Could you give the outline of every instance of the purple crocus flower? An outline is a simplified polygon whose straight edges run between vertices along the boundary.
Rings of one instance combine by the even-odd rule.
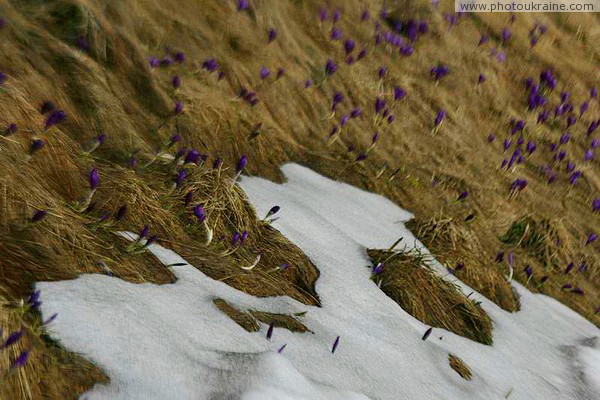
[[[571,289],[573,288],[572,284],[567,284],[569,283],[562,285],[561,289],[563,290],[567,289]]]
[[[431,327],[429,328],[428,328],[422,337],[423,342],[424,341],[427,340],[430,335],[431,335],[432,331],[433,328]]]
[[[584,156],[584,160],[590,162],[588,161],[592,161],[594,158],[594,151],[591,149],[589,149],[585,151]]]
[[[529,265],[524,268],[524,272],[526,275],[529,280],[531,278],[533,274],[533,270],[531,266],[530,267]]]
[[[397,87],[394,87],[394,99],[395,101],[402,100],[406,95],[406,91],[400,87],[399,86],[395,86]]]
[[[313,80],[312,79],[308,79],[305,81],[304,88],[306,89],[312,86],[313,82]]]
[[[405,56],[409,56],[413,54],[414,50],[414,48],[413,46],[409,44],[406,44],[401,46],[399,51],[401,55]]]
[[[356,162],[361,162],[367,159],[368,158],[367,154],[363,153],[359,154],[355,159]]]
[[[164,67],[166,67],[172,65],[174,61],[170,56],[166,56],[161,60],[160,61],[160,65]]]
[[[266,336],[267,340],[271,340],[273,333],[274,328],[274,324],[275,323],[271,322],[267,331],[267,335]]]
[[[600,120],[596,121],[593,121],[591,122],[587,131],[587,135],[589,136],[590,135],[600,126]]]
[[[175,75],[172,79],[172,86],[176,89],[180,88],[181,84],[181,80],[179,76]]]
[[[480,39],[478,43],[478,46],[481,46],[489,42],[490,36],[487,34],[481,34]]]
[[[499,252],[498,252],[495,258],[495,262],[499,263],[503,262],[504,258],[504,253],[505,252],[501,251]]]
[[[187,172],[183,169],[180,171],[179,171],[177,176],[175,180],[176,187],[182,186],[181,185],[187,176]]]
[[[160,64],[160,61],[155,57],[150,57],[148,60],[150,68],[155,69],[153,68],[157,68]]]
[[[592,204],[592,211],[595,212],[600,212],[600,197],[593,199]]]
[[[342,37],[342,32],[340,28],[334,27],[333,27],[331,31],[330,36],[331,40],[340,40]]]
[[[434,125],[435,127],[439,127],[443,121],[445,117],[445,112],[443,109],[439,111],[438,112],[434,121]]]
[[[115,217],[115,220],[120,221],[124,219],[128,211],[128,209],[127,205],[122,205],[118,210]]]
[[[526,146],[526,151],[530,154],[531,154],[536,150],[537,146],[534,141],[529,141]]]
[[[386,105],[386,101],[383,99],[379,97],[376,97],[375,102],[375,110],[376,114],[378,114],[384,109]]]
[[[184,160],[184,164],[187,164],[192,163],[197,164],[200,156],[200,153],[197,151],[193,149],[189,151],[188,152]]]
[[[221,167],[222,163],[223,163],[221,158],[219,157],[217,157],[213,163],[212,167],[214,168],[212,169],[217,169]]]
[[[265,218],[266,219],[279,212],[280,210],[280,206],[273,206],[268,212]]]
[[[319,18],[321,22],[324,22],[328,17],[328,13],[327,9],[323,8],[322,7],[319,11]]]
[[[361,111],[360,108],[354,108],[350,113],[350,118],[356,118],[360,116],[361,115]]]
[[[490,143],[494,142],[496,138],[496,135],[492,133],[490,133],[487,137],[487,142]]]
[[[182,64],[186,59],[185,53],[181,51],[180,51],[176,53],[174,57],[176,62],[180,64]]]
[[[593,232],[592,232],[590,233],[589,233],[586,240],[585,245],[586,246],[596,241],[598,238],[597,234]]]
[[[333,23],[337,23],[340,20],[342,12],[341,11],[338,7],[337,9],[335,9],[332,15],[332,19]]]
[[[579,115],[581,119],[581,116],[588,110],[589,106],[589,102],[588,101],[584,101],[579,107],[580,115]]]
[[[449,68],[447,65],[440,64],[432,68],[430,72],[436,81],[439,81],[450,73]]]
[[[90,189],[93,190],[97,189],[99,185],[100,181],[100,177],[97,168],[93,168],[89,173],[89,181]]]
[[[200,205],[196,205],[193,210],[194,214],[199,221],[201,223],[205,221],[206,217],[205,211],[203,207]]]
[[[16,123],[10,123],[6,128],[4,132],[5,137],[6,136],[9,136],[14,134],[18,131],[18,127]]]
[[[219,67],[218,63],[215,58],[211,58],[206,60],[202,63],[202,68],[208,70],[206,71],[212,72],[216,71]]]
[[[340,341],[340,336],[337,336],[332,346],[332,351],[331,349],[332,355],[335,352],[339,345]]]
[[[43,210],[36,210],[30,220],[33,224],[34,223],[38,222],[44,219],[47,215],[47,211]]]
[[[279,80],[285,73],[285,69],[281,67],[279,67],[276,74],[276,80]]]
[[[184,106],[183,102],[179,101],[175,103],[174,110],[174,114],[180,114],[183,112]]]
[[[267,35],[268,39],[268,43],[270,43],[274,41],[277,37],[277,32],[274,28],[270,28],[268,31]]]
[[[244,11],[249,9],[249,4],[248,0],[238,0],[237,3],[237,10],[240,11]]]
[[[67,116],[65,112],[61,110],[52,110],[48,115],[46,119],[44,129],[46,130],[53,126],[63,122],[66,120]]]
[[[236,167],[236,173],[240,173],[246,168],[248,161],[247,156],[243,155],[239,160]]]
[[[341,127],[345,126],[345,125],[349,119],[349,116],[347,115],[343,115],[340,119],[340,125]]]
[[[361,13],[361,21],[368,21],[370,17],[370,15],[368,11],[366,10]]]
[[[280,348],[279,348],[277,352],[279,353],[277,354],[281,354],[285,348],[286,348],[287,344],[282,345]]]
[[[373,270],[373,275],[379,275],[382,271],[384,267],[384,263],[378,263]]]
[[[347,39],[344,43],[344,48],[347,55],[349,55],[355,48],[355,41],[351,39]]]
[[[527,186],[528,185],[528,181],[525,179],[521,179],[519,178],[512,182],[511,187],[511,191],[520,191],[524,190]]]
[[[575,165],[572,161],[568,161],[566,168],[566,170],[569,174],[570,173],[574,171],[576,166]]]
[[[598,96],[598,92],[597,88],[593,87],[590,90],[590,97],[593,98],[597,98]]]
[[[478,78],[478,84],[482,84],[483,83],[486,81],[486,76],[484,74],[480,74]]]
[[[464,191],[460,193],[457,199],[457,201],[461,201],[467,198],[469,194],[468,191]]]
[[[0,345],[0,349],[4,349],[10,346],[15,343],[23,336],[23,332],[21,331],[17,331],[9,335],[2,345]]]
[[[11,371],[12,370],[23,367],[26,363],[29,357],[29,350],[25,350],[20,353],[20,354],[12,363],[10,367]]]
[[[510,39],[512,35],[511,31],[507,28],[504,28],[501,33],[501,38],[503,43],[505,43]]]
[[[330,76],[334,74],[337,70],[337,64],[330,59],[326,61],[325,68],[325,72],[327,76]]]
[[[574,268],[574,263],[572,262],[570,263],[569,263],[565,269],[564,273],[567,274]]]
[[[514,252],[509,252],[508,255],[508,259],[507,261],[509,266],[512,267],[514,264]]]
[[[580,171],[578,170],[574,172],[570,175],[569,181],[571,185],[575,185],[577,181],[582,175],[583,173]]]
[[[264,79],[268,78],[270,74],[270,70],[267,67],[263,66],[260,70],[259,76],[260,74],[260,79],[264,80]]]
[[[506,138],[503,143],[504,152],[505,151],[506,151],[510,148],[512,144],[512,140],[510,138]]]

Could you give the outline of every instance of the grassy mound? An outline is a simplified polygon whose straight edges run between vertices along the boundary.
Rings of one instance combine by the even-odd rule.
[[[380,273],[374,278],[378,283],[382,291],[397,303],[404,310],[425,324],[446,329],[456,334],[490,346],[493,342],[492,335],[492,321],[477,303],[467,298],[455,285],[442,279],[426,265],[424,256],[413,252],[392,252],[369,249],[368,254],[375,266],[380,262],[385,264]]]
[[[407,226],[424,245],[429,249],[439,262],[447,265],[459,279],[504,309],[511,312],[518,311],[520,306],[518,296],[498,266],[494,265],[488,252],[486,252],[476,236],[452,218],[434,218],[427,221],[417,218],[408,222]]]

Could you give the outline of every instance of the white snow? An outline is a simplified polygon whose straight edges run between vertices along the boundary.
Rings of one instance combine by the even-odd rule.
[[[485,346],[441,329],[434,329],[427,342],[420,339],[428,327],[409,315],[372,283],[365,248],[387,248],[402,235],[405,243],[422,247],[403,225],[412,215],[382,197],[328,179],[295,164],[282,167],[288,181],[280,185],[258,178],[243,178],[241,185],[260,216],[276,204],[282,207],[274,226],[303,250],[322,272],[316,286],[323,308],[306,306],[286,297],[255,298],[205,276],[191,265],[172,267],[178,282],[168,285],[134,284],[103,275],[83,275],[75,280],[40,283],[43,316],[60,314],[48,331],[68,349],[81,353],[104,369],[112,381],[107,385],[97,385],[82,397],[92,399],[203,399],[214,400],[413,399],[494,399],[531,400],[600,398],[598,349],[588,343],[597,343],[598,329],[576,313],[547,296],[532,294],[515,281],[514,285],[521,296],[522,311],[511,315],[477,293],[473,294],[494,322],[494,346]],[[212,304],[217,296],[240,308],[286,313],[309,311],[301,321],[315,333],[299,334],[276,328],[271,342],[266,340],[266,325],[257,333],[247,333]],[[473,381],[465,381],[448,366],[448,352],[464,359],[474,373]],[[178,254],[154,244],[149,248],[165,265],[184,261]],[[467,295],[472,289],[448,275]],[[342,339],[334,355],[330,349],[337,335]],[[276,351],[284,344],[288,345],[280,355]],[[444,276],[443,266],[433,263]]]

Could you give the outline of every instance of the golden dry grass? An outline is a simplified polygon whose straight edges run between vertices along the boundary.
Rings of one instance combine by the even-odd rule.
[[[268,324],[273,324],[274,327],[287,329],[292,332],[310,332],[310,330],[295,317],[290,315],[253,310],[247,311],[242,311],[234,307],[222,299],[212,300],[217,307],[235,322],[248,332],[256,332],[260,330],[260,326],[258,321]]]
[[[458,373],[463,379],[467,380],[471,380],[472,376],[472,373],[468,366],[465,364],[463,360],[459,358],[452,354],[449,354],[449,363],[450,367]]]
[[[404,310],[415,318],[428,325],[445,329],[454,333],[481,343],[491,345],[493,341],[492,334],[492,321],[478,304],[464,295],[457,286],[443,279],[427,266],[425,256],[412,251],[393,252],[369,249],[368,254],[373,261],[373,265],[383,262],[384,266],[381,272],[374,279],[385,294],[396,302]]]
[[[223,312],[230,318],[240,326],[244,329],[249,332],[256,332],[260,330],[260,326],[254,317],[248,312],[242,311],[237,309],[222,299],[217,298],[213,300],[216,307]]]
[[[461,280],[486,297],[507,311],[518,311],[520,306],[518,296],[503,274],[503,270],[493,263],[490,253],[486,251],[477,238],[464,222],[457,221],[451,217],[444,218],[440,217],[424,221],[418,218],[408,222],[407,226],[425,246],[429,249],[439,262],[445,264]]]
[[[499,64],[489,54],[508,18],[502,14],[480,14],[463,18],[451,29],[426,1],[413,2],[420,9],[400,9],[405,16],[415,13],[431,22],[430,32],[417,44],[414,55],[403,59],[380,49],[369,51],[369,56],[349,68],[341,62],[338,72],[325,82],[317,78],[327,58],[343,60],[342,46],[328,39],[330,25],[317,23],[318,1],[251,1],[251,13],[236,13],[234,2],[195,0],[127,0],[108,2],[94,0],[0,1],[0,15],[8,21],[0,33],[1,70],[9,77],[0,90],[0,130],[14,121],[20,130],[10,137],[0,136],[0,295],[12,301],[29,294],[35,281],[73,278],[80,273],[102,273],[101,259],[115,275],[133,282],[172,282],[172,274],[147,254],[133,256],[122,251],[123,243],[111,233],[115,230],[138,230],[147,223],[163,245],[173,248],[209,276],[258,296],[287,294],[307,304],[319,304],[313,285],[319,272],[301,252],[270,227],[258,222],[238,189],[227,190],[235,161],[244,153],[250,158],[247,172],[280,181],[279,165],[287,161],[301,162],[326,175],[384,195],[417,214],[418,222],[451,216],[455,222],[475,213],[476,220],[458,228],[463,237],[476,237],[487,255],[508,247],[498,240],[522,215],[536,215],[536,221],[560,218],[565,232],[566,253],[589,264],[586,272],[573,278],[554,267],[548,271],[523,249],[516,249],[517,279],[526,283],[522,269],[527,261],[533,265],[535,282],[545,274],[551,277],[539,288],[599,325],[600,315],[593,312],[600,305],[598,245],[582,247],[586,234],[600,225],[600,216],[590,214],[589,203],[600,192],[597,161],[586,166],[585,175],[574,189],[563,181],[551,186],[539,180],[536,165],[542,162],[540,150],[515,174],[497,170],[503,155],[484,140],[489,132],[505,132],[509,117],[527,118],[529,136],[542,144],[554,140],[561,130],[548,126],[535,127],[535,114],[525,115],[522,80],[552,66],[560,84],[579,99],[599,81],[600,43],[597,38],[598,14],[519,14],[511,27],[515,39],[505,48],[507,60]],[[194,148],[224,160],[223,180],[207,167],[192,169],[183,190],[171,192],[173,169],[159,162],[135,171],[127,166],[132,153],[143,166],[175,131],[183,136],[181,147]],[[459,276],[505,309],[514,309],[517,301],[479,255]],[[363,163],[352,161],[369,146],[375,129],[371,115],[375,95],[389,97],[394,84],[407,89],[407,99],[394,106],[395,122],[381,132],[381,139]],[[64,386],[45,387],[37,380],[38,368],[31,364],[8,389],[24,398],[65,398],[78,391]],[[326,146],[332,93],[336,90],[347,96],[340,113],[359,105],[365,115],[348,124],[337,143]],[[365,5],[357,0],[330,2],[343,9],[342,31],[360,44],[372,47],[372,24],[356,22]],[[195,190],[194,201],[206,206],[209,224],[215,224],[215,242],[208,248],[201,247],[202,234],[181,201],[187,190]],[[96,209],[88,213],[75,213],[68,205],[86,196],[86,174],[93,166],[99,169],[102,182],[95,195]],[[49,99],[69,115],[66,122],[45,132],[39,106]],[[187,61],[167,68],[149,69],[148,56],[164,57],[166,46],[186,53]],[[112,215],[125,203],[130,211],[126,219],[109,227],[95,227],[101,215]],[[548,26],[548,32],[530,52],[526,34],[536,20]],[[450,65],[451,77],[434,86],[428,70],[440,60]],[[286,75],[275,82],[259,82],[258,69],[285,67]],[[212,56],[217,59],[226,78],[220,80],[200,68],[201,63]],[[529,187],[517,197],[508,197],[508,185],[517,176],[529,179]],[[261,103],[252,108],[237,97],[242,86],[257,91]],[[231,234],[245,229],[250,232],[248,245],[235,251],[230,245]],[[592,102],[587,116],[571,130],[582,137],[591,117],[600,111],[600,103]],[[447,118],[437,135],[430,134],[432,119],[439,108],[447,109]],[[92,139],[104,131],[108,140],[90,156],[83,154]],[[47,219],[28,228],[26,222],[36,208],[49,210]],[[32,138],[43,138],[47,145],[30,159],[26,153]],[[248,273],[238,266],[252,262],[258,251],[264,251],[260,264]],[[584,297],[559,289],[571,281],[585,290]],[[485,48],[476,47],[480,32],[490,32],[493,42]],[[265,33],[270,26],[278,29],[278,39],[267,46]],[[453,261],[468,257],[471,247],[454,248]],[[185,102],[185,112],[175,118],[170,115],[176,100]],[[75,48],[76,39],[83,36],[91,44],[87,52]],[[169,82],[175,73],[182,78],[182,87],[175,92]],[[479,73],[485,73],[489,80],[477,90],[473,87]],[[471,193],[466,202],[453,202],[462,189]],[[390,69],[381,82],[376,71],[383,64]],[[261,135],[249,141],[254,126],[261,121]],[[317,84],[304,91],[303,81],[311,75]],[[380,10],[381,1],[367,4],[373,16]],[[577,142],[571,151],[579,157],[585,148]],[[293,266],[286,271],[274,270],[284,262]],[[33,346],[48,355],[41,343]]]
[[[24,331],[24,336],[16,343],[0,352],[0,363],[2,367],[0,379],[0,399],[9,399],[43,398],[52,399],[75,399],[88,390],[96,383],[107,383],[109,378],[96,366],[79,355],[66,351],[57,344],[40,334],[39,329],[33,329],[40,324],[39,315],[27,315],[24,319],[16,307],[0,296],[0,325],[4,330],[5,339],[8,334],[20,330]],[[6,372],[13,361],[23,350],[30,350],[28,363],[7,376]]]

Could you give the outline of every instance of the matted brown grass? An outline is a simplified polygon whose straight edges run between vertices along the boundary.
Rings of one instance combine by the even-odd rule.
[[[504,309],[511,312],[518,311],[520,306],[518,296],[503,274],[503,270],[491,260],[491,255],[486,251],[472,231],[451,217],[446,218],[439,217],[424,221],[418,218],[409,221],[406,225],[425,246],[429,249],[439,262],[447,265],[458,278],[489,299]],[[458,264],[462,264],[461,268],[456,268]]]
[[[463,294],[457,286],[443,279],[426,265],[425,256],[414,251],[391,252],[384,250],[368,249],[368,255],[373,261],[373,265],[383,262],[384,266],[380,274],[374,278],[383,292],[397,303],[405,311],[422,322],[433,327],[443,328],[456,334],[490,346],[493,342],[492,335],[492,321],[481,307]]]
[[[0,296],[0,325],[4,330],[4,340],[8,334],[22,329],[25,335],[13,345],[0,351],[0,399],[24,399],[33,398],[62,399],[75,399],[88,390],[96,383],[107,383],[108,379],[101,369],[77,354],[66,351],[60,345],[27,327],[40,324],[39,315],[28,315],[23,318],[15,307],[10,304],[7,300]],[[23,368],[15,369],[13,373],[6,375],[10,365],[23,350],[29,350],[29,361]]]
[[[260,330],[260,326],[258,321],[268,324],[273,324],[274,327],[287,329],[292,332],[311,332],[304,324],[299,321],[297,317],[285,314],[272,313],[256,310],[243,311],[236,308],[222,299],[217,298],[213,301],[216,306],[230,318],[248,332],[256,332]]]
[[[344,65],[342,46],[328,39],[330,24],[319,24],[315,18],[322,1],[252,1],[250,13],[235,13],[235,2],[195,0],[128,0],[109,2],[90,0],[5,1],[0,1],[0,11],[8,23],[0,32],[1,69],[8,77],[0,92],[0,130],[13,121],[20,127],[16,135],[0,138],[0,293],[11,301],[27,295],[36,280],[70,279],[81,273],[100,273],[99,258],[118,276],[133,282],[167,283],[174,277],[147,255],[131,257],[123,252],[112,230],[138,230],[147,223],[162,243],[178,251],[204,273],[250,293],[263,296],[287,294],[307,304],[318,304],[317,294],[311,288],[319,273],[296,247],[250,215],[236,189],[227,191],[202,168],[185,185],[200,185],[194,198],[207,206],[210,224],[218,221],[214,240],[225,234],[226,240],[204,249],[199,231],[181,202],[184,191],[168,192],[174,175],[164,164],[134,171],[127,167],[132,154],[144,165],[175,131],[183,135],[181,146],[223,157],[227,177],[241,154],[249,156],[247,173],[280,180],[279,166],[286,161],[299,161],[326,175],[384,195],[427,221],[442,215],[460,219],[476,213],[476,221],[460,228],[477,237],[485,251],[492,255],[500,245],[498,239],[521,216],[539,212],[540,220],[563,216],[572,255],[592,266],[574,282],[585,289],[585,296],[559,290],[568,277],[558,270],[544,271],[534,264],[535,280],[547,273],[551,278],[540,288],[599,325],[600,315],[593,312],[600,303],[598,244],[582,247],[584,236],[600,224],[600,215],[590,215],[589,202],[600,190],[596,162],[588,164],[582,184],[570,190],[564,180],[550,186],[539,180],[535,164],[543,162],[539,150],[514,174],[497,171],[503,156],[484,139],[491,132],[503,132],[510,117],[526,117],[531,138],[547,144],[559,133],[547,126],[535,127],[535,114],[525,115],[522,80],[552,66],[560,84],[581,99],[598,80],[600,41],[595,40],[598,14],[518,14],[504,64],[488,56],[508,18],[502,14],[481,14],[462,19],[450,30],[441,13],[434,12],[429,2],[418,2],[420,13],[431,22],[430,31],[410,58],[400,58],[378,48],[352,67]],[[405,88],[409,96],[394,108],[395,122],[381,132],[381,139],[363,163],[352,161],[370,145],[375,128],[371,112],[375,95],[389,97],[394,84]],[[335,1],[330,6],[343,8],[342,31],[361,45],[373,42],[372,23],[356,23],[366,4],[357,0]],[[339,113],[359,105],[364,116],[348,124],[338,143],[326,147],[332,92],[340,91],[347,97]],[[103,181],[95,196],[96,211],[76,214],[67,205],[86,195],[85,174],[96,165]],[[69,115],[65,123],[43,132],[44,117],[38,111],[43,100],[50,100]],[[166,46],[186,52],[186,63],[152,70],[148,66],[148,55],[162,57]],[[109,228],[91,229],[103,214],[113,215],[125,202],[131,211],[127,219]],[[528,50],[527,32],[536,20],[548,26],[548,32],[533,51]],[[451,77],[435,86],[429,76],[430,67],[440,61],[450,65]],[[592,101],[588,114],[572,128],[574,136],[583,136],[592,117],[600,111],[600,104]],[[258,71],[262,65],[287,70],[280,80],[260,83]],[[316,79],[328,57],[340,61],[339,71],[324,83]],[[509,198],[507,188],[516,174],[531,181],[525,193]],[[234,230],[249,230],[249,245],[233,252],[228,243]],[[509,310],[515,301],[502,285],[486,295]],[[225,74],[223,81],[200,69],[201,62],[215,56]],[[261,102],[252,108],[238,98],[241,86],[257,91]],[[430,134],[432,119],[439,108],[447,109],[447,118],[437,135]],[[46,220],[22,231],[35,208],[49,210]],[[93,138],[106,132],[108,141],[90,156],[83,153]],[[33,137],[46,139],[48,145],[32,158],[26,156]],[[43,398],[53,390],[32,382],[31,398]],[[496,275],[479,277],[484,268],[476,267],[470,285],[496,280]],[[260,264],[250,273],[238,268],[251,262],[258,251],[264,251]],[[490,32],[493,42],[487,47],[476,47],[481,32]],[[175,100],[185,101],[185,113],[170,118]],[[278,29],[278,39],[267,46],[265,33],[270,26]],[[74,47],[81,35],[91,44],[87,53]],[[259,121],[263,123],[260,136],[248,141],[250,131]],[[452,203],[461,189],[471,192],[467,202]],[[182,87],[175,92],[169,82],[174,74],[182,77]],[[479,72],[489,78],[480,89],[473,88]],[[212,201],[204,188],[217,187],[219,201]],[[376,70],[382,65],[390,67],[387,76],[379,81]],[[303,82],[311,75],[318,84],[304,91]],[[376,15],[384,2],[369,2],[371,14]],[[77,390],[66,388],[54,397],[66,398]],[[577,143],[572,153],[581,155],[585,145]],[[26,373],[37,376],[36,367],[30,363]],[[274,270],[284,262],[293,266],[287,270]],[[449,11],[453,2],[442,3],[442,11]],[[220,212],[219,203],[234,209]]]
[[[463,379],[468,380],[472,380],[472,373],[469,367],[465,364],[463,360],[452,354],[449,354],[449,363],[450,367],[458,373]]]

